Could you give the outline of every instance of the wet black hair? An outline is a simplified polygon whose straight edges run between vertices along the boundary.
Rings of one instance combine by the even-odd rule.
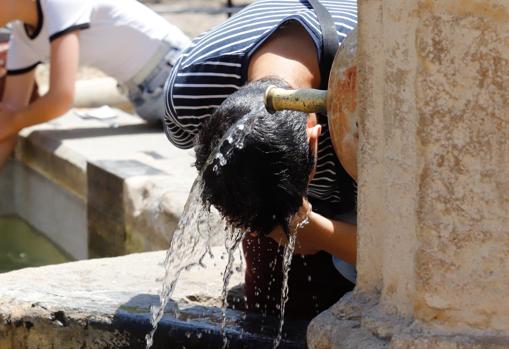
[[[294,111],[280,111],[273,114],[268,113],[263,104],[263,98],[266,88],[271,85],[279,87],[289,87],[285,81],[274,78],[265,78],[247,84],[228,97],[201,128],[195,148],[196,156],[196,167],[203,172],[203,187],[202,198],[205,204],[213,205],[225,218],[227,222],[238,228],[264,235],[269,233],[279,224],[288,235],[290,218],[298,211],[307,192],[308,180],[314,164],[314,159],[310,150],[306,130],[308,114]],[[246,118],[253,118],[252,129],[246,133],[242,148],[232,147],[228,142],[224,142],[224,136],[245,116],[254,112]],[[223,154],[226,146],[232,151],[223,167],[218,164],[218,159],[207,163],[210,153],[218,147],[219,142],[222,142],[220,149]]]

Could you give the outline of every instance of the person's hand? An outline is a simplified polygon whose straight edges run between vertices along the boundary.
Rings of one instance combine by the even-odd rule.
[[[312,207],[307,199],[303,198],[303,202],[299,210],[292,218],[289,225],[291,235],[292,234],[296,234],[296,242],[294,254],[307,255],[315,254],[321,250],[317,245],[315,240],[313,237],[313,231],[306,229],[307,222],[311,219]],[[288,242],[288,239],[281,226],[278,226],[268,235],[281,246],[286,246]]]
[[[6,69],[5,69],[7,54],[8,47],[7,43],[0,43],[0,78],[3,78],[6,74]]]
[[[4,103],[0,103],[0,142],[15,135],[19,130],[16,126],[16,111]]]

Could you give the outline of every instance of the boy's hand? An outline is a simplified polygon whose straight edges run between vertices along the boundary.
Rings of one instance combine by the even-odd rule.
[[[312,206],[307,199],[303,198],[303,203],[299,210],[292,218],[289,225],[290,231],[292,234],[296,234],[296,244],[294,254],[307,255],[315,254],[321,250],[317,245],[313,237],[313,232],[305,229],[305,221],[311,219]],[[281,246],[286,246],[288,240],[281,226],[278,226],[268,235],[273,239]]]

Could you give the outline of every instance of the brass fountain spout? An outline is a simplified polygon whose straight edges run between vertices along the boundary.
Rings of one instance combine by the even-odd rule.
[[[327,112],[327,90],[307,89],[290,90],[276,87],[277,86],[269,86],[265,93],[265,103],[267,110],[271,113],[283,110],[293,110],[310,113],[316,112],[326,114]]]
[[[272,86],[268,87],[265,93],[265,104],[268,111],[272,113],[282,110],[295,110],[310,113],[314,112],[327,115],[329,130],[336,155],[344,168],[353,179],[357,180],[357,154],[359,134],[358,130],[357,85],[357,72],[356,59],[357,35],[355,29],[345,39],[336,53],[328,81],[328,91],[313,89],[288,90]]]

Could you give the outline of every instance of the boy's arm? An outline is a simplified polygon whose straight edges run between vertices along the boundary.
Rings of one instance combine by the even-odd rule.
[[[354,265],[356,264],[357,244],[357,229],[356,225],[347,223],[337,220],[329,219],[317,213],[311,211],[311,207],[306,199],[295,219],[293,217],[291,225],[296,226],[307,215],[309,222],[297,230],[297,237],[295,251],[294,253],[298,254],[307,255],[314,254],[320,251],[325,251],[332,255],[341,259],[346,262]],[[268,235],[281,245],[286,245],[287,239],[280,226],[278,226]]]
[[[33,125],[51,120],[67,112],[73,103],[77,68],[79,63],[79,31],[74,31],[56,39],[51,44],[50,75],[49,91],[33,103],[27,106],[29,97],[33,87],[33,71],[19,76],[7,76],[6,87],[0,110],[0,141],[15,135],[20,129]],[[31,81],[30,85],[27,81]]]

